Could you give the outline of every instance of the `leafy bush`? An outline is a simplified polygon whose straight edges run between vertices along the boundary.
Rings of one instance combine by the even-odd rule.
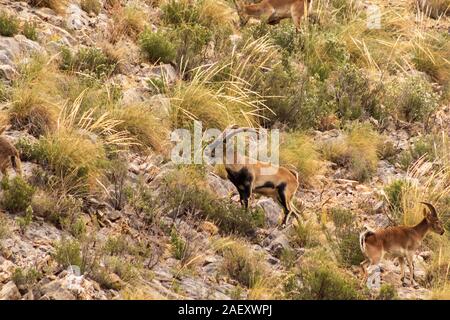
[[[140,181],[140,182],[133,190],[129,192],[128,198],[128,202],[131,207],[138,216],[142,217],[146,224],[155,226],[154,225],[159,221],[158,216],[157,205],[159,204],[159,200],[154,198],[153,192],[144,182]]]
[[[377,298],[379,300],[394,300],[398,299],[398,295],[395,286],[394,286],[390,284],[383,284],[380,289],[380,291]]]
[[[244,244],[234,241],[219,250],[224,259],[222,266],[223,270],[233,279],[237,281],[244,286],[248,288],[252,288],[258,285],[267,275],[267,271],[265,266],[262,261],[264,261],[260,256],[251,252]]]
[[[63,48],[61,52],[62,54],[61,69],[70,71],[75,72],[83,72],[95,75],[100,78],[102,77],[111,75],[115,71],[116,67],[116,62],[111,60],[105,55],[101,49],[96,48],[92,47],[86,48],[81,48],[78,52],[74,54],[67,48]]]
[[[1,10],[0,15],[0,35],[8,37],[11,37],[18,33],[19,28],[19,24],[18,19],[14,16],[7,13]]]
[[[328,255],[321,252],[312,252],[306,256],[300,269],[299,274],[303,283],[303,288],[300,288],[289,294],[291,298],[297,299],[320,300],[354,300],[363,298],[358,286],[357,281],[352,278],[334,264]]]
[[[359,235],[360,233],[355,223],[355,218],[352,212],[349,210],[338,208],[331,208],[330,215],[335,225],[336,229],[334,235],[337,239],[333,242],[337,250],[337,256],[339,261],[343,266],[348,267],[354,265],[359,265],[364,260],[364,256],[361,251],[359,245]]]
[[[420,76],[410,76],[403,82],[394,82],[388,89],[387,98],[386,98],[388,106],[401,118],[409,122],[420,121],[427,121],[430,114],[438,107],[440,96],[433,91],[431,84]]]
[[[139,43],[142,51],[150,61],[154,63],[158,62],[167,63],[171,62],[175,59],[176,53],[175,47],[173,46],[172,42],[167,39],[167,35],[161,32],[154,32],[150,29],[146,29],[139,37]]]
[[[245,235],[254,233],[256,227],[261,227],[264,223],[264,214],[258,209],[248,211],[233,204],[219,199],[214,195],[205,189],[205,186],[200,182],[202,178],[196,172],[191,169],[184,169],[175,172],[166,178],[167,184],[166,197],[169,207],[176,208],[181,212],[196,212],[196,215],[204,219],[209,219],[219,226],[220,230],[225,233],[237,233]]]
[[[18,217],[17,216],[16,221],[22,233],[24,233],[26,230],[31,224],[33,220],[33,210],[31,206],[28,206],[26,209],[25,214],[24,216]]]
[[[403,190],[408,181],[399,179],[400,180],[395,180],[385,187],[384,189],[389,205],[390,212],[397,218],[401,217],[402,212],[403,202],[402,204],[403,198]]]
[[[177,228],[172,228],[170,235],[171,250],[173,255],[175,259],[180,260],[182,266],[187,265],[193,257],[194,253],[194,249],[191,246],[191,242],[183,237],[176,229]]]
[[[40,272],[34,268],[24,269],[20,268],[16,268],[12,276],[12,280],[19,288],[28,287],[29,287],[36,283],[41,276],[42,276]]]
[[[318,237],[320,230],[318,230],[314,224],[310,222],[302,222],[295,226],[295,230],[292,237],[294,237],[292,241],[302,248],[311,248],[320,245],[319,237]]]
[[[77,266],[81,269],[83,265],[83,260],[80,243],[77,240],[63,239],[55,244],[55,251],[54,258],[58,264],[65,268],[72,266]]]
[[[374,89],[365,72],[352,64],[346,64],[332,73],[327,81],[328,85],[328,93],[335,110],[340,118],[349,120],[353,120],[365,117],[372,116],[376,118],[381,118],[382,114],[379,100],[381,97],[379,94],[382,88],[381,83]]]
[[[16,177],[9,181],[5,176],[1,183],[1,187],[3,191],[3,197],[1,203],[3,208],[11,213],[18,213],[23,212],[30,206],[31,202],[35,189],[30,185],[21,177]]]
[[[433,161],[437,161],[443,163],[447,162],[446,151],[450,146],[446,137],[442,137],[438,135],[431,135],[422,136],[417,138],[409,148],[405,150],[400,154],[399,161],[402,167],[406,170],[412,164],[417,161],[420,157],[426,156],[428,160]]]
[[[163,22],[172,28],[169,37],[176,45],[177,49],[177,62],[183,62],[188,65],[189,69],[201,65],[207,48],[207,44],[211,41],[215,43],[216,52],[220,52],[220,47],[225,43],[227,36],[231,34],[233,23],[231,11],[227,5],[220,1],[202,0],[189,1],[185,0],[178,1],[170,0],[165,3],[161,6]]]
[[[23,28],[22,32],[25,37],[31,40],[36,41],[38,40],[37,24],[35,23],[27,22],[23,25]]]

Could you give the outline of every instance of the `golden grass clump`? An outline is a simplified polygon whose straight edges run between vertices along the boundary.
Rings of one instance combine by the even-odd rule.
[[[348,131],[345,136],[331,142],[326,143],[322,148],[322,153],[326,159],[348,169],[350,178],[360,181],[363,181],[371,177],[376,170],[379,158],[378,153],[381,143],[379,134],[372,129],[370,125],[362,124],[358,124],[346,130]]]
[[[137,148],[142,149],[142,147],[151,148],[158,152],[162,152],[166,149],[168,141],[168,134],[169,136],[168,128],[165,128],[161,121],[152,115],[151,109],[144,105],[131,105],[112,111],[112,118],[122,121],[118,124],[117,129],[129,132],[130,136],[134,138],[139,145],[136,145]]]
[[[17,88],[13,94],[13,102],[10,110],[9,111],[9,120],[13,128],[17,130],[21,130],[25,129],[32,135],[37,137],[55,129],[58,112],[58,106],[50,103],[42,98],[42,93],[37,90],[39,89],[31,89],[26,87],[24,88]]]
[[[59,116],[56,129],[40,138],[37,147],[38,160],[48,166],[51,171],[60,179],[60,187],[64,187],[65,192],[74,194],[94,191],[100,186],[104,176],[108,153],[113,153],[130,147],[133,143],[127,132],[120,131],[117,126],[123,122],[114,119],[107,113],[97,114],[94,118],[95,110],[91,109],[84,112],[80,111],[83,93],[72,103],[67,103],[62,109]]]
[[[284,143],[281,144],[280,149],[280,161],[282,165],[293,165],[298,172],[300,179],[300,183],[307,184],[311,182],[314,176],[322,173],[323,166],[320,160],[320,154],[317,150],[312,139],[305,134],[298,132],[286,134]]]
[[[55,66],[48,57],[38,55],[32,57],[28,62],[19,66],[20,76],[14,83],[11,92],[11,106],[8,110],[9,121],[14,129],[21,130],[25,129],[34,136],[38,137],[55,128],[59,110],[58,104],[61,100],[55,88],[61,80],[61,74],[58,73]]]
[[[31,6],[40,7],[46,7],[51,9],[60,14],[65,13],[68,4],[68,0],[27,0],[27,1]]]
[[[171,114],[172,124],[173,128],[190,127],[194,120],[202,121],[203,128],[214,128],[223,129],[231,123],[241,125],[252,126],[257,125],[262,117],[261,113],[266,108],[260,96],[248,89],[247,83],[237,77],[230,80],[219,80],[215,81],[215,77],[219,77],[224,68],[217,65],[210,65],[212,66],[200,67],[195,70],[192,78],[190,82],[181,81],[169,92],[172,103]]]
[[[109,27],[109,38],[110,42],[115,43],[125,37],[129,37],[135,40],[139,34],[144,30],[147,25],[147,17],[145,12],[136,5],[129,5],[125,7],[115,6],[112,10],[112,21]]]
[[[281,296],[281,290],[280,286],[282,281],[270,272],[262,255],[252,251],[245,242],[237,239],[227,238],[222,238],[215,243],[216,251],[223,256],[222,271],[228,276],[236,281],[243,286],[249,289],[248,298],[252,300],[269,299],[273,299]]]

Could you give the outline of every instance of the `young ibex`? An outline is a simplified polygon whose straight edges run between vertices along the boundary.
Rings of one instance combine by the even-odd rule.
[[[227,172],[228,178],[238,190],[241,204],[247,209],[248,207],[248,201],[253,192],[259,194],[267,196],[272,198],[282,206],[284,214],[282,221],[282,226],[286,225],[290,213],[297,215],[302,213],[293,205],[293,198],[299,186],[298,177],[298,173],[292,170],[283,167],[279,167],[266,162],[258,161],[239,154],[235,148],[226,147],[231,138],[241,132],[258,132],[254,129],[250,128],[239,128],[236,126],[230,126],[211,143],[208,147],[214,159],[216,155],[215,149],[221,145],[225,152],[224,159],[232,159],[232,161],[224,161],[224,165]]]
[[[307,10],[307,6],[312,0],[262,0],[260,3],[254,4],[243,5],[242,8],[236,4],[239,14],[243,13],[248,16],[257,18],[268,17],[267,22],[269,24],[276,24],[280,22],[280,20],[291,17],[297,29],[301,28],[300,27],[301,20]]]
[[[7,173],[7,168],[11,167],[20,175],[22,175],[21,164],[19,154],[16,148],[7,140],[4,137],[0,136],[0,172],[4,175],[8,174]],[[0,129],[0,135],[2,134],[5,128]]]
[[[405,286],[405,270],[404,266],[405,258],[408,263],[410,272],[410,282],[414,287],[414,274],[413,257],[416,251],[420,246],[422,241],[428,232],[432,231],[441,235],[444,235],[444,229],[442,224],[433,205],[429,203],[420,202],[428,207],[428,211],[424,208],[423,214],[424,218],[420,223],[413,227],[399,226],[392,227],[374,232],[370,231],[366,231],[360,235],[360,244],[362,252],[366,255],[367,259],[361,263],[361,267],[366,278],[367,274],[366,266],[378,265],[386,254],[396,257],[398,257],[401,269],[401,281]]]

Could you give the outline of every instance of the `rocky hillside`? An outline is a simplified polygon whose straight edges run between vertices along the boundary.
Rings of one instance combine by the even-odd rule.
[[[0,0],[0,127],[4,138],[16,147],[21,157],[23,178],[11,168],[2,177],[0,192],[0,299],[450,299],[450,0],[386,1],[316,0],[298,32],[289,19],[273,26],[252,18],[245,24],[232,1],[206,0]],[[206,165],[180,165],[172,162],[170,133],[176,129],[193,130],[194,120],[201,121],[203,128],[223,129],[231,124],[281,130],[280,163],[298,170],[301,184],[295,198],[305,217],[279,228],[281,207],[270,198],[253,196],[249,212],[241,208],[235,187],[225,177],[223,168]],[[398,261],[384,260],[381,288],[367,289],[358,264],[364,259],[359,248],[359,232],[395,225],[414,225],[422,219],[421,201],[433,202],[447,231],[443,236],[430,233],[415,257],[416,286],[402,286]]]

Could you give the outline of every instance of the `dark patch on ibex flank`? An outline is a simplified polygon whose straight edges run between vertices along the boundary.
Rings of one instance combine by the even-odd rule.
[[[261,186],[257,186],[255,189],[269,188],[274,189],[275,187],[274,183],[273,183],[269,181],[266,182],[262,185]]]

